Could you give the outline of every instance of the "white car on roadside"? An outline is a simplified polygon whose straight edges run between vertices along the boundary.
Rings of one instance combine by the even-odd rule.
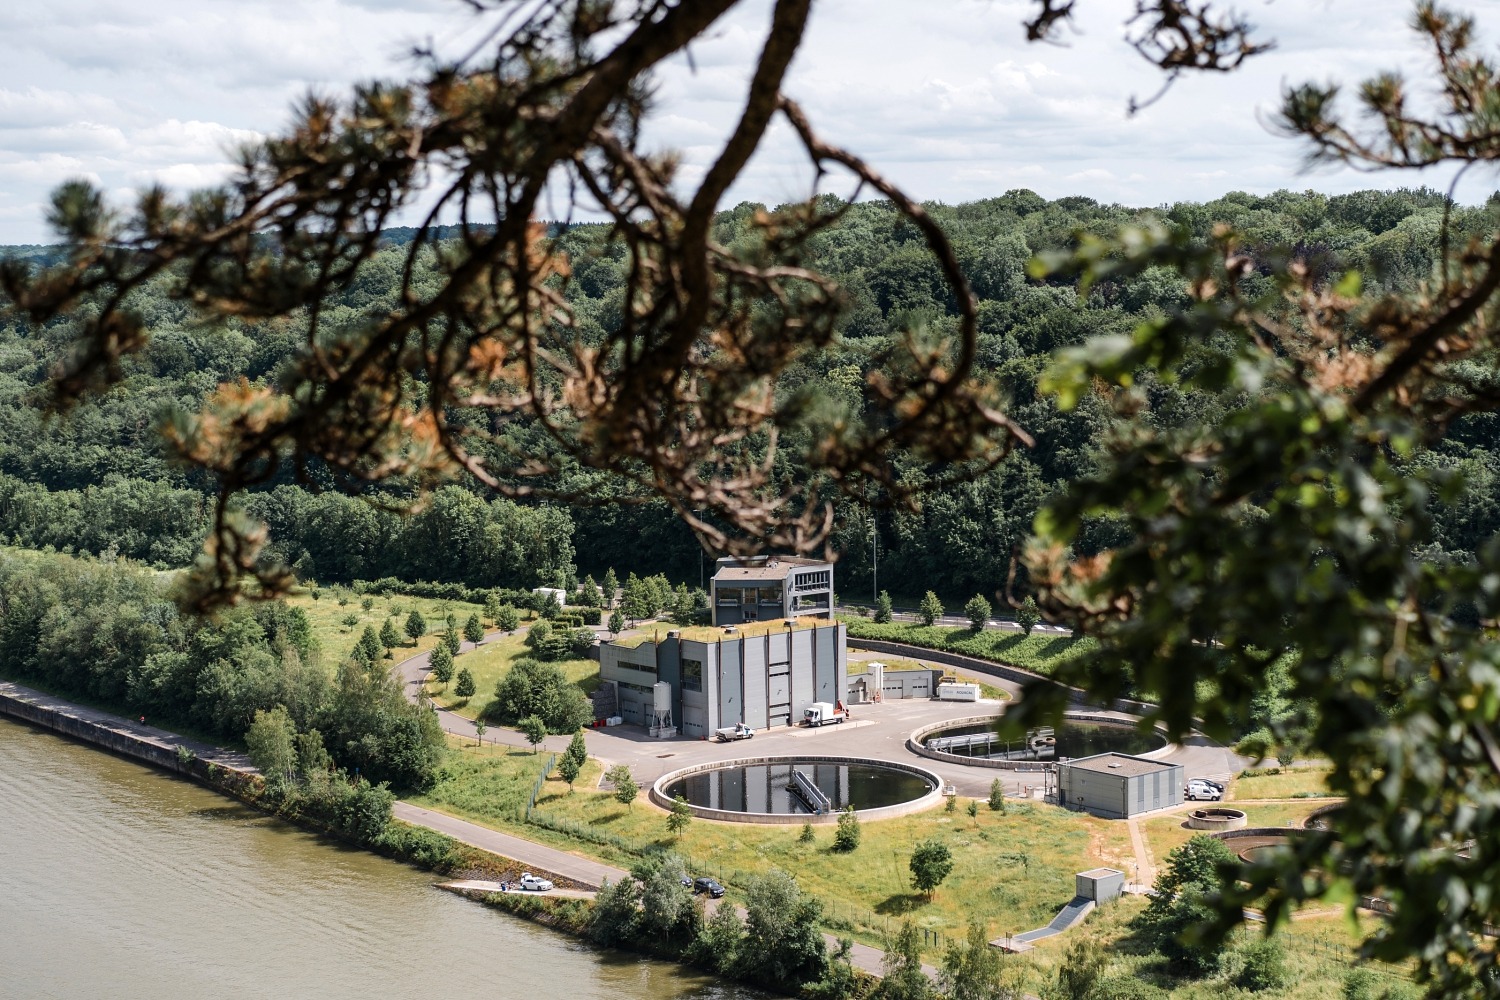
[[[1225,790],[1223,785],[1207,779],[1193,779],[1187,783],[1184,794],[1186,800],[1193,801],[1218,801],[1222,799]]]
[[[530,873],[523,873],[519,881],[519,885],[521,889],[531,891],[547,891],[554,889],[554,884],[552,881],[535,876]]]

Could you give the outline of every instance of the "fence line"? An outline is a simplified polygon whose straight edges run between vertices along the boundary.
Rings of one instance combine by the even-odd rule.
[[[544,768],[538,776],[535,782],[524,811],[524,818],[529,821],[536,801],[547,778],[553,769],[556,759],[556,754],[550,754]]]

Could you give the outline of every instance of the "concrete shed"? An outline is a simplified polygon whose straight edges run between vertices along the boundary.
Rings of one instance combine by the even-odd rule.
[[[1060,804],[1107,818],[1123,818],[1182,804],[1183,766],[1119,753],[1106,753],[1058,764],[1058,792]]]
[[[1075,892],[1076,896],[1102,903],[1117,898],[1123,891],[1125,876],[1123,872],[1105,867],[1102,867],[1075,874],[1076,887]]]

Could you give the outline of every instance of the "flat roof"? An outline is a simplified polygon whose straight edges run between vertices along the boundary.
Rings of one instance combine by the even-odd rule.
[[[1101,867],[1078,873],[1082,877],[1097,879],[1113,876],[1124,875],[1121,871],[1105,867]]]
[[[714,575],[713,580],[717,582],[784,581],[794,567],[790,565],[778,565],[772,564],[756,566],[728,566],[720,568]]]
[[[1067,762],[1061,765],[1095,772],[1129,777],[1180,767],[1179,765],[1114,752],[1110,752]]]
[[[768,619],[731,626],[735,631],[725,632],[730,626],[679,626],[662,623],[653,623],[643,628],[645,633],[614,640],[605,644],[629,648],[634,648],[649,642],[666,640],[668,631],[677,631],[681,639],[689,641],[712,642],[761,636],[772,632],[777,633],[839,626],[839,622],[825,618],[807,616],[794,619]],[[788,621],[793,625],[787,628]]]

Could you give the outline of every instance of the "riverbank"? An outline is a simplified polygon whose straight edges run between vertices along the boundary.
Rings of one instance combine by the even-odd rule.
[[[13,682],[0,681],[0,714],[46,729],[113,753],[192,780],[270,814],[346,842],[352,840],[323,825],[269,808],[256,790],[262,786],[261,775],[245,755],[215,747],[187,737],[39,692]],[[379,850],[378,846],[354,841],[355,845],[446,875],[462,874],[497,881],[515,880],[523,869],[551,878],[561,888],[590,890],[629,877],[628,872],[398,800],[391,809],[394,821],[441,837],[472,852],[467,866],[430,864],[430,853]],[[581,936],[586,928],[576,908],[587,903],[575,896],[549,904],[544,896],[526,896],[524,904],[506,896],[473,895],[476,900],[563,932]],[[850,955],[851,965],[863,975],[879,977],[883,955],[878,949],[856,945]],[[838,944],[831,936],[825,935],[832,949]],[[655,951],[653,957],[676,957]]]

